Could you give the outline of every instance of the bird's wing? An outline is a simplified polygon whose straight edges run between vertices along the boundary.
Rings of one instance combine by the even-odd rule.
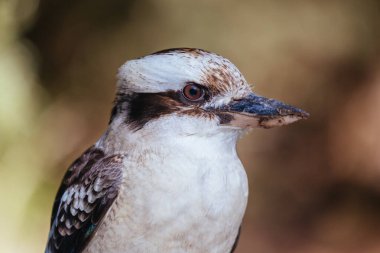
[[[235,241],[230,252],[230,253],[234,253],[234,252],[237,247],[240,236],[241,231],[241,227],[240,225],[237,236],[236,237]]]
[[[91,239],[93,235],[117,196],[120,188],[122,176],[122,164],[124,156],[120,154],[107,155],[99,148],[91,147],[79,158],[72,164],[65,175],[56,197],[53,208],[51,222],[51,228],[45,253],[77,253],[82,251]]]

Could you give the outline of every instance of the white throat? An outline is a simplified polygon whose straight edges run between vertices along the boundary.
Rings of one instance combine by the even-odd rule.
[[[116,205],[120,210],[116,211],[115,217],[110,216],[110,221],[105,222],[104,234],[100,233],[95,245],[89,245],[89,251],[100,247],[105,252],[124,252],[123,249],[128,249],[128,252],[161,252],[176,253],[181,252],[194,253],[205,252],[216,253],[229,252],[234,242],[243,217],[246,206],[248,194],[248,185],[245,171],[236,153],[235,147],[238,133],[228,129],[224,131],[216,131],[206,122],[197,122],[208,127],[197,133],[192,132],[195,126],[187,125],[186,120],[181,119],[182,124],[178,124],[178,119],[168,117],[160,119],[138,131],[132,131],[125,126],[121,125],[117,128],[111,126],[103,137],[98,141],[97,145],[111,152],[122,152],[127,154],[124,172],[124,187]],[[122,243],[107,248],[101,243],[109,238]],[[112,221],[129,219],[128,224]]]
[[[219,153],[232,154],[236,155],[236,143],[242,132],[234,128],[224,127],[217,126],[217,119],[204,119],[185,116],[169,115],[152,121],[146,124],[143,128],[138,130],[132,129],[124,123],[123,118],[117,118],[111,123],[106,131],[96,144],[96,146],[104,149],[106,153],[129,153],[137,148],[144,148],[154,147],[164,150],[168,150],[180,148],[187,149],[187,153],[191,154],[202,153],[202,149]]]

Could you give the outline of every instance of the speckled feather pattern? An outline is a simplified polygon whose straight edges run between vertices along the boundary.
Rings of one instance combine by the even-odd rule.
[[[88,253],[101,252],[126,252],[141,253],[145,252],[192,253],[206,252],[213,253],[229,253],[233,247],[244,212],[246,206],[248,194],[248,186],[245,171],[234,150],[237,135],[231,132],[216,134],[209,131],[208,120],[204,122],[204,136],[198,136],[189,134],[193,131],[185,119],[182,123],[173,118],[167,117],[156,120],[138,131],[131,131],[126,128],[113,126],[106,135],[96,145],[110,151],[114,149],[127,149],[132,151],[124,161],[123,181],[119,195],[107,216],[94,237],[84,252]],[[119,146],[109,146],[109,140],[120,134],[126,136],[130,141]],[[170,132],[155,133],[156,128],[163,125],[170,127],[176,124],[176,129]]]
[[[55,205],[53,209],[51,228],[46,253],[61,252],[80,252],[87,244],[96,231],[98,223],[100,222],[117,196],[122,177],[122,170],[121,166],[124,158],[123,154],[107,155],[100,149],[91,147],[71,166],[65,176],[60,189],[57,195]]]

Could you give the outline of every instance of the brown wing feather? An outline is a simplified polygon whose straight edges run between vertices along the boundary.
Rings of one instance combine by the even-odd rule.
[[[240,236],[241,231],[241,227],[240,225],[237,236],[236,237],[235,241],[230,252],[230,253],[234,253],[237,247]]]
[[[91,147],[79,158],[72,164],[65,175],[56,197],[53,208],[49,238],[45,253],[56,253],[60,252],[71,253],[81,252],[88,243],[94,234],[99,224],[116,198],[120,187],[122,175],[122,164],[124,155],[118,154],[107,155],[99,148]]]

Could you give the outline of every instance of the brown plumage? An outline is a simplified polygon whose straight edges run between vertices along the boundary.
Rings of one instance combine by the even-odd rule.
[[[57,194],[53,208],[50,233],[46,253],[71,252],[81,252],[95,233],[98,224],[102,219],[117,196],[121,181],[122,175],[121,167],[124,155],[107,155],[99,148],[91,147],[78,159],[72,164],[64,177],[62,184]]]

